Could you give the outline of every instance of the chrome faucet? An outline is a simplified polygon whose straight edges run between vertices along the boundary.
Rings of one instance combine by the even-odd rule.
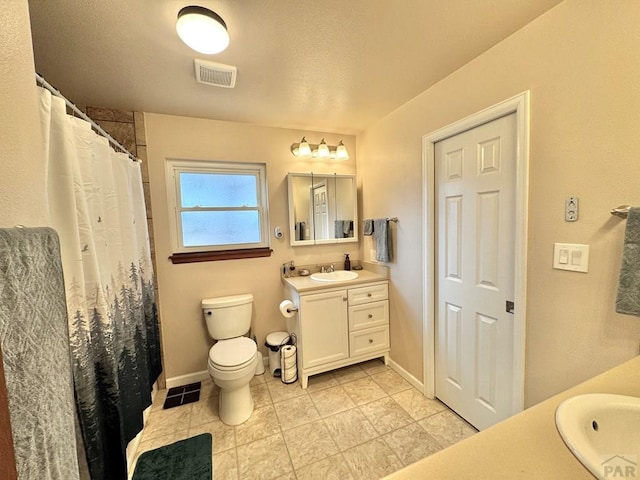
[[[316,265],[320,268],[320,272],[323,273],[329,273],[334,272],[335,268],[334,264],[333,263],[326,265],[322,264]]]

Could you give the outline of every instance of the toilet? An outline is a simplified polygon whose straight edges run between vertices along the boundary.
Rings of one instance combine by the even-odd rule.
[[[209,350],[208,371],[214,383],[220,388],[219,401],[219,417],[226,425],[238,425],[249,419],[253,412],[254,404],[249,387],[249,383],[258,370],[261,357],[253,340],[244,336],[250,331],[253,297],[250,293],[240,295],[211,298],[202,300],[202,307],[209,335],[218,342]]]

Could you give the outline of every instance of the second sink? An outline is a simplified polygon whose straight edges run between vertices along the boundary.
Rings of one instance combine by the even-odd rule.
[[[557,409],[555,417],[557,428],[565,443],[577,459],[598,479],[615,478],[616,469],[625,467],[636,468],[636,459],[640,453],[640,398],[611,394],[584,394],[569,398],[562,402]]]
[[[338,271],[322,273],[314,273],[309,277],[313,280],[323,282],[335,282],[353,280],[358,278],[358,273],[352,271],[338,270]]]

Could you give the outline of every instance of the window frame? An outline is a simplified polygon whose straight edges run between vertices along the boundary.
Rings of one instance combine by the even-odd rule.
[[[165,164],[167,193],[170,221],[171,245],[173,254],[169,258],[175,263],[184,263],[235,258],[249,258],[270,255],[269,216],[266,163],[230,162],[211,160],[191,160],[172,158],[167,158]],[[214,245],[185,246],[183,242],[182,225],[182,213],[193,211],[239,211],[237,210],[258,211],[260,226],[260,242]],[[180,177],[180,173],[225,174],[255,175],[256,181],[257,207],[182,207]]]

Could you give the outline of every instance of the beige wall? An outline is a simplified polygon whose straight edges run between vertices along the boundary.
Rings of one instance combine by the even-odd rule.
[[[45,198],[45,175],[39,126],[38,103],[27,0],[13,2],[0,10],[0,71],[2,71],[2,87],[0,93],[0,164],[2,171],[0,178],[0,227],[12,227],[19,224],[30,226],[48,225],[48,217]]]
[[[400,218],[396,234],[398,259],[391,267],[391,357],[403,367],[422,380],[422,291],[424,287],[421,276],[421,136],[526,90],[531,90],[531,119],[526,380],[526,404],[531,405],[639,353],[640,318],[613,313],[625,222],[611,216],[608,209],[624,203],[640,204],[640,87],[640,28],[640,1],[567,0],[377,123],[358,137],[358,174],[361,184],[365,217],[397,214]],[[590,269],[588,275],[551,269],[553,242],[584,243],[591,245]],[[564,199],[572,195],[580,198],[580,220],[574,224],[564,222]]]
[[[151,190],[151,201],[154,214],[153,228],[156,249],[160,307],[166,375],[168,379],[206,370],[208,349],[211,344],[200,309],[200,302],[202,298],[247,293],[254,294],[254,327],[259,346],[263,346],[266,335],[271,332],[285,329],[284,319],[277,308],[283,296],[279,272],[282,263],[292,260],[297,264],[316,264],[322,262],[341,261],[343,252],[358,258],[358,244],[344,244],[340,246],[317,246],[289,247],[287,193],[286,176],[288,172],[355,173],[355,139],[351,137],[209,120],[153,114],[145,114],[148,165]],[[273,253],[271,257],[174,265],[167,259],[171,253],[165,180],[165,158],[206,159],[236,162],[264,162],[267,166],[269,198],[271,246]],[[318,143],[323,135],[331,146],[343,139],[352,156],[347,162],[328,162],[297,160],[289,151],[291,143],[298,142],[304,134],[311,143]],[[288,232],[283,240],[275,239],[272,234],[274,226],[280,226]]]

